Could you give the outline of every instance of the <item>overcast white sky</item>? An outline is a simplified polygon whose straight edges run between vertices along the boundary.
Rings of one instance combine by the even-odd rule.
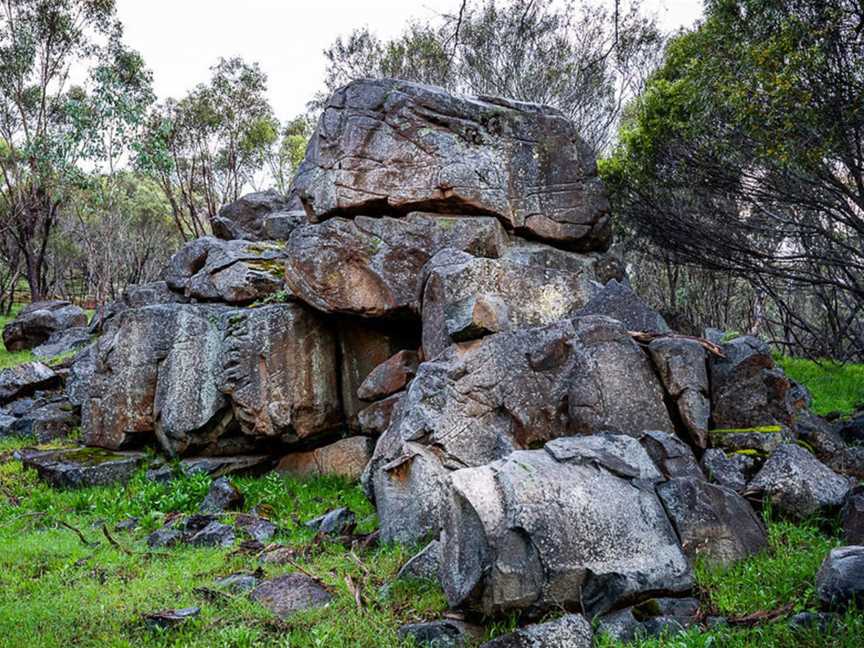
[[[248,61],[257,61],[268,76],[270,99],[278,118],[287,119],[303,111],[306,103],[323,84],[325,62],[322,52],[337,36],[367,25],[381,37],[397,35],[409,19],[434,18],[437,13],[452,12],[459,7],[458,0],[116,0],[118,14],[124,24],[127,44],[141,52],[154,73],[156,91],[160,98],[181,96],[193,86],[209,78],[209,67],[220,57],[241,56]],[[643,0],[645,8],[656,13],[662,26],[669,30],[690,25],[702,15],[702,0]]]

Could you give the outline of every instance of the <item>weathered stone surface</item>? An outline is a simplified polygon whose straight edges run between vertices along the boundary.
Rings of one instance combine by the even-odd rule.
[[[52,334],[75,327],[86,327],[88,323],[85,311],[79,307],[65,301],[43,301],[30,304],[21,310],[16,317],[3,328],[3,341],[7,351],[18,351],[32,348],[46,342]]]
[[[852,416],[847,420],[841,420],[838,425],[838,431],[842,439],[848,443],[864,444],[864,413],[861,413],[856,416]]]
[[[577,614],[569,614],[553,621],[526,626],[511,633],[482,644],[481,648],[593,648],[593,633],[591,625],[585,618]]]
[[[359,428],[358,414],[368,405],[358,397],[359,388],[372,371],[402,349],[416,348],[420,345],[411,325],[399,325],[385,329],[370,322],[356,318],[347,318],[336,325],[341,362],[340,371],[340,387],[343,413],[349,429],[355,430]]]
[[[796,412],[794,402],[789,393],[791,384],[781,369],[776,367],[767,344],[753,337],[740,337],[722,346],[725,358],[712,357],[709,363],[711,386],[712,417],[716,428],[744,428],[780,425],[793,429]]]
[[[332,510],[321,516],[315,518],[306,522],[305,526],[317,533],[328,535],[345,535],[351,533],[356,525],[356,517],[354,513],[345,507]]]
[[[178,465],[183,474],[205,473],[215,478],[233,474],[247,474],[258,475],[267,471],[274,463],[273,458],[267,455],[244,455],[240,456],[193,457],[180,460]]]
[[[752,555],[767,547],[766,531],[761,521],[748,502],[734,491],[699,479],[685,477],[672,479],[658,486],[656,491],[676,529],[685,553],[693,560],[700,558],[725,565]]]
[[[300,209],[271,214],[265,217],[263,223],[264,239],[280,241],[287,241],[294,230],[307,223],[306,214],[304,210]]]
[[[208,454],[254,453],[256,446],[273,442],[289,442],[335,429],[341,422],[337,384],[335,336],[311,311],[297,304],[278,304],[252,309],[233,309],[218,306],[171,304],[130,310],[121,315],[116,325],[98,341],[91,396],[82,410],[87,443],[116,449],[156,435],[165,450],[173,455],[207,450]]]
[[[830,609],[843,610],[855,604],[859,609],[864,603],[864,546],[852,545],[833,549],[828,555],[822,565],[816,577],[816,593],[824,609]]]
[[[206,547],[229,547],[233,545],[235,541],[235,533],[232,526],[215,521],[209,524],[204,528],[193,535],[189,540],[189,544],[193,546]]]
[[[297,573],[292,573],[263,582],[251,592],[250,598],[271,611],[282,619],[286,619],[298,611],[327,606],[332,599],[331,594],[317,581],[305,575]]]
[[[418,355],[415,351],[401,350],[373,369],[360,385],[357,391],[358,397],[363,400],[372,401],[384,398],[404,389],[416,373],[419,363]]]
[[[292,203],[290,199],[271,189],[266,191],[250,193],[231,203],[224,205],[219,211],[212,224],[214,235],[225,240],[243,239],[252,241],[256,241],[270,238],[265,230],[265,218],[279,212],[286,212],[292,208]]]
[[[797,518],[805,518],[816,513],[827,513],[840,507],[850,487],[849,482],[816,459],[811,453],[799,446],[790,444],[781,446],[774,451],[754,478],[746,487],[744,494],[748,496],[757,496],[771,502],[775,510],[782,514]]]
[[[827,421],[807,409],[802,409],[796,419],[796,429],[799,439],[807,445],[823,463],[830,464],[833,458],[841,455],[846,448],[846,444],[838,431]]]
[[[53,440],[69,437],[80,424],[80,417],[75,411],[73,406],[65,398],[59,397],[46,402],[40,401],[31,409],[16,419],[9,430],[12,435],[23,437],[32,437],[39,443],[46,443]]]
[[[436,256],[430,261],[423,297],[423,350],[426,358],[434,358],[453,342],[475,339],[491,333],[553,323],[566,318],[589,300],[592,290],[593,274],[585,268],[572,272],[522,264],[502,259],[478,258],[448,250]]]
[[[162,629],[172,628],[180,625],[189,619],[196,617],[200,614],[200,607],[189,607],[187,608],[165,610],[144,615],[143,618],[148,627]]]
[[[382,400],[374,402],[362,410],[358,414],[358,422],[361,432],[366,435],[376,437],[382,434],[386,431],[390,424],[396,409],[404,396],[404,392],[400,392]]]
[[[275,524],[264,518],[254,515],[248,514],[234,516],[234,525],[236,529],[241,531],[253,539],[263,543],[269,542],[274,536],[278,530]]]
[[[260,579],[251,574],[241,573],[237,573],[215,580],[214,587],[218,590],[226,591],[232,594],[245,594],[253,590],[259,584]]]
[[[700,601],[692,598],[654,598],[637,605],[603,615],[598,623],[598,635],[605,635],[621,643],[627,643],[647,638],[669,636],[682,632],[695,623]]]
[[[72,352],[90,344],[90,336],[88,327],[75,327],[54,333],[43,343],[33,349],[33,354],[37,357],[48,358]]]
[[[236,510],[242,507],[244,499],[243,495],[239,491],[226,477],[220,477],[211,483],[209,490],[199,508],[199,513],[218,513],[230,510]]]
[[[183,533],[178,529],[167,527],[162,527],[148,535],[146,540],[147,544],[150,548],[166,548],[175,546],[179,544],[183,541]]]
[[[0,371],[0,405],[4,405],[14,400],[33,394],[36,390],[54,387],[59,383],[59,377],[55,371],[40,362],[28,362]]]
[[[291,453],[283,457],[275,468],[279,472],[294,477],[299,477],[303,478],[321,475],[333,475],[340,476],[353,480],[359,479],[371,456],[374,444],[372,440],[366,437],[356,436],[347,438],[311,451]]]
[[[440,540],[433,540],[429,544],[403,564],[396,576],[396,580],[409,579],[415,579],[432,580],[437,581],[439,569],[441,565],[442,551]]]
[[[485,466],[454,471],[451,475],[452,495],[443,536],[443,560],[440,578],[450,605],[475,608],[487,614],[529,610],[537,612],[581,606],[590,615],[600,614],[623,602],[653,592],[684,592],[692,586],[692,573],[654,489],[634,487],[635,483],[609,471],[605,460],[601,465],[576,454],[561,461],[545,450],[513,452],[508,457]],[[627,461],[635,466],[650,466],[651,460],[636,442]]]
[[[638,440],[665,478],[684,477],[691,477],[704,480],[705,476],[698,463],[691,448],[684,442],[669,433],[657,431],[647,431]]]
[[[752,428],[713,429],[708,433],[712,446],[723,449],[729,452],[736,452],[765,457],[784,444],[794,443],[795,435],[790,428],[775,425]]]
[[[359,216],[351,220],[336,218],[320,224],[305,226],[294,231],[289,239],[285,281],[295,296],[322,311],[378,318],[418,317],[422,284],[422,268],[435,253],[445,248],[451,248],[482,257],[498,257],[506,243],[506,237],[496,219],[447,217],[416,213],[403,218],[373,218]]]
[[[518,233],[578,249],[606,249],[610,240],[609,209],[604,187],[597,176],[595,159],[572,125],[562,114],[551,108],[496,98],[471,99],[452,95],[441,89],[400,80],[358,80],[337,91],[329,100],[294,183],[312,221],[336,216],[375,212],[404,213],[417,209],[456,213],[493,214]]]
[[[663,400],[662,389],[646,357],[619,323],[604,317],[587,317],[531,329],[524,329],[488,337],[475,344],[452,347],[442,355],[421,365],[387,433],[379,441],[365,481],[377,504],[383,538],[413,541],[439,530],[444,490],[438,485],[447,469],[482,465],[522,448],[530,448],[556,437],[583,433],[624,432],[638,437],[645,430],[673,431]]]
[[[579,315],[603,315],[618,320],[630,331],[670,332],[670,328],[660,314],[650,308],[625,284],[612,280],[607,283],[600,291],[593,295],[584,307],[574,314]]]
[[[654,339],[649,346],[649,352],[666,391],[674,402],[681,421],[685,426],[693,443],[700,448],[706,448],[708,444],[708,429],[711,412],[706,351],[697,341],[688,339],[671,337]]]
[[[77,448],[79,449],[38,452],[33,451],[22,453],[22,462],[25,468],[35,469],[41,478],[56,487],[71,489],[114,484],[127,482],[146,458],[145,453],[129,452],[109,452],[95,448]]]
[[[754,457],[734,452],[727,454],[724,450],[717,448],[711,448],[706,450],[703,455],[701,464],[705,473],[710,480],[720,485],[731,489],[738,493],[742,493],[750,479],[755,475],[757,468],[757,463]]]
[[[451,619],[407,624],[399,628],[397,635],[400,641],[404,642],[410,640],[412,645],[422,648],[463,648],[484,635],[482,628],[468,624],[462,621]]]
[[[262,241],[254,242],[243,240],[224,241],[211,237],[203,237],[188,243],[171,258],[163,273],[163,278],[171,289],[197,301],[245,304],[271,295],[284,289],[284,270],[283,263],[286,253],[284,244]]]
[[[187,297],[181,293],[171,290],[166,281],[157,281],[148,283],[128,286],[122,296],[123,304],[130,308],[140,308],[153,305],[171,303],[185,303],[189,301]]]
[[[844,502],[841,512],[840,518],[846,544],[853,545],[864,545],[864,485],[858,485],[849,491]]]

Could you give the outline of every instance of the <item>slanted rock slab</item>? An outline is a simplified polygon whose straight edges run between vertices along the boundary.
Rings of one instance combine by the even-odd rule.
[[[262,605],[281,618],[286,619],[296,612],[313,608],[324,607],[330,603],[332,596],[322,584],[308,576],[298,573],[292,573],[265,581],[256,587],[250,594],[250,598]]]
[[[482,644],[481,648],[593,648],[593,631],[590,623],[582,616],[578,614],[568,614],[558,619],[540,624],[529,625],[511,633]]]
[[[824,609],[837,610],[843,610],[854,605],[860,609],[864,602],[864,546],[856,545],[851,545],[831,550],[823,563],[816,577],[816,593]]]
[[[105,450],[98,448],[78,448],[78,449],[38,452],[22,452],[22,462],[25,468],[35,469],[41,478],[56,487],[72,489],[115,484],[128,482],[146,458],[146,454],[139,452],[120,452]]]

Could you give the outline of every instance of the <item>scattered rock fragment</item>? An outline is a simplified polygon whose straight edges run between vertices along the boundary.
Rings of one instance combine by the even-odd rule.
[[[308,576],[298,573],[292,573],[264,581],[251,592],[250,598],[271,611],[282,619],[286,619],[296,612],[312,608],[323,607],[330,603],[332,596],[322,584]]]
[[[816,577],[816,592],[823,609],[830,610],[843,610],[854,605],[860,609],[864,602],[864,546],[852,545],[833,549],[828,555],[822,565]]]
[[[556,620],[544,623],[527,626],[483,644],[481,648],[591,648],[594,644],[591,624],[583,617],[577,614],[568,614]]]
[[[328,512],[323,515],[306,522],[305,526],[310,529],[318,533],[337,536],[350,534],[356,525],[356,518],[354,513],[346,508],[338,508]]]
[[[397,635],[401,641],[412,640],[415,646],[426,648],[463,648],[473,641],[483,636],[482,628],[454,619],[445,619],[437,621],[407,624],[399,628]]]
[[[212,482],[207,494],[204,499],[199,508],[199,513],[218,513],[230,510],[236,510],[242,507],[244,498],[241,492],[225,477],[221,477]]]

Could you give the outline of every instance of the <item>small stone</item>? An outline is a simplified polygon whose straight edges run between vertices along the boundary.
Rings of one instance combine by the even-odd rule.
[[[171,528],[167,528],[163,527],[150,534],[147,538],[147,543],[150,548],[165,548],[175,546],[181,542],[183,538],[183,533],[179,530]]]
[[[441,561],[441,545],[438,540],[434,540],[418,553],[412,557],[402,566],[397,574],[396,579],[399,580],[411,578],[415,579],[436,580]]]
[[[445,619],[437,621],[408,624],[401,626],[397,633],[399,639],[404,642],[410,638],[416,646],[426,648],[460,648],[472,641],[482,637],[482,629],[472,625],[456,620]]]
[[[368,401],[378,400],[384,398],[404,389],[416,373],[419,362],[418,354],[414,351],[402,350],[372,370],[358,388],[357,394],[360,399]]]
[[[129,532],[133,531],[138,528],[139,524],[139,518],[135,517],[130,517],[117,523],[114,527],[116,531]]]
[[[855,545],[864,545],[864,485],[858,485],[848,492],[840,516],[845,540],[848,544]]]
[[[258,585],[260,581],[257,577],[250,574],[236,573],[217,580],[213,583],[215,588],[226,591],[233,594],[243,594],[254,590]]]
[[[200,513],[218,513],[242,507],[244,499],[243,495],[234,487],[226,477],[220,477],[212,483],[206,496],[199,508]]]
[[[256,515],[239,515],[235,517],[234,525],[237,529],[245,533],[255,540],[262,543],[270,542],[277,530],[277,526],[268,520]]]
[[[190,538],[189,543],[194,546],[207,547],[228,547],[233,545],[235,540],[235,533],[233,527],[217,522],[213,522]]]
[[[318,533],[337,536],[350,534],[356,525],[356,519],[353,512],[345,508],[338,508],[307,522],[306,527],[313,530]]]
[[[148,614],[143,617],[146,624],[150,627],[164,629],[171,628],[179,625],[191,618],[197,617],[200,613],[200,608],[196,607],[180,608],[182,609],[167,610]]]
[[[747,483],[756,472],[757,465],[754,457],[733,452],[728,454],[723,450],[718,448],[710,448],[704,452],[701,464],[705,473],[711,481],[740,493],[745,489]]]
[[[259,603],[281,618],[286,619],[296,612],[328,605],[332,599],[331,594],[317,581],[306,575],[297,573],[292,573],[265,581],[256,587],[250,595],[251,599]]]
[[[545,623],[527,626],[483,644],[480,648],[593,648],[593,633],[591,625],[583,616],[576,614],[568,614],[556,620]]]
[[[854,605],[860,609],[864,602],[864,546],[858,545],[853,545],[833,549],[823,563],[816,577],[816,592],[823,609],[830,610],[843,610]]]

